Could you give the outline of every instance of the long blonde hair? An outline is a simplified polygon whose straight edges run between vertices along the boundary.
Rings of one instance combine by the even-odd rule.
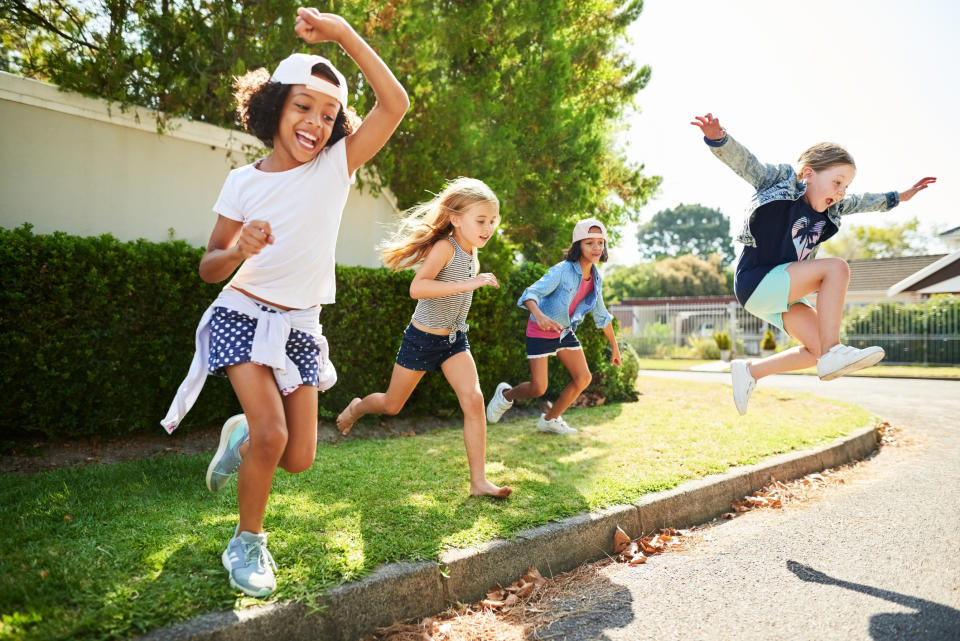
[[[439,239],[450,235],[454,231],[450,216],[463,213],[466,208],[477,203],[494,203],[499,209],[499,200],[492,190],[481,180],[464,177],[460,177],[446,184],[444,189],[432,199],[408,209],[401,221],[398,230],[392,238],[381,245],[381,254],[384,264],[389,268],[396,271],[416,265],[423,261],[430,249]]]

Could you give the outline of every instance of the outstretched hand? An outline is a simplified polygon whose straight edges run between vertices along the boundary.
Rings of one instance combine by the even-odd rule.
[[[334,41],[340,43],[343,32],[350,27],[343,18],[335,14],[327,13],[321,13],[317,8],[298,8],[297,13],[297,19],[295,25],[295,33],[308,44],[314,44],[320,42]]]
[[[695,121],[689,123],[699,127],[706,138],[710,140],[721,140],[726,134],[726,130],[720,124],[719,119],[714,117],[710,112],[704,116],[695,116]]]
[[[937,181],[936,177],[924,177],[910,188],[900,192],[899,197],[900,202],[905,202],[909,200],[920,191],[925,189]]]

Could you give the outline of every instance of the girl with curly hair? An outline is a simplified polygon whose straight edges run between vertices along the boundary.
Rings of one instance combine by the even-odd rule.
[[[321,305],[335,302],[335,248],[341,217],[356,170],[375,156],[391,135],[409,107],[406,91],[374,51],[341,16],[300,8],[294,30],[306,43],[335,42],[354,60],[376,95],[376,104],[362,122],[347,109],[348,89],[345,78],[325,57],[295,53],[282,61],[271,76],[261,69],[236,80],[238,111],[243,124],[272,150],[266,157],[230,172],[214,207],[217,218],[198,271],[205,282],[220,282],[234,275],[199,322],[194,360],[162,425],[171,433],[195,401],[207,374],[224,375],[230,380],[244,413],[226,420],[218,448],[205,474],[208,488],[216,492],[237,472],[239,522],[221,558],[232,586],[250,596],[263,597],[275,590],[274,564],[262,525],[276,467],[298,474],[311,467],[316,453],[318,392],[332,386],[337,378],[319,322]]]

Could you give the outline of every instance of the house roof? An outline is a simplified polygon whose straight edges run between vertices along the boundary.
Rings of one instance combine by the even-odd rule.
[[[904,291],[923,291],[939,283],[950,280],[960,275],[960,249],[950,254],[942,256],[937,260],[891,286],[886,293],[889,297]]]
[[[876,259],[857,259],[848,261],[851,274],[848,292],[885,292],[893,286],[944,257],[944,254],[920,256],[906,256]]]

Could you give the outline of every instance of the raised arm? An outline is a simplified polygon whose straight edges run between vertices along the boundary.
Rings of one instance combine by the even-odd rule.
[[[348,171],[352,174],[359,167],[374,157],[393,133],[409,107],[409,100],[405,90],[384,62],[344,19],[334,14],[322,13],[315,8],[299,8],[295,29],[296,33],[309,44],[327,41],[337,42],[355,62],[374,91],[376,103],[355,132],[345,140]]]
[[[838,214],[845,215],[867,212],[882,211],[887,211],[896,207],[899,203],[909,201],[918,193],[936,182],[936,177],[924,177],[918,181],[911,187],[899,192],[894,191],[885,193],[869,193],[849,195],[838,204]]]
[[[792,166],[784,164],[773,165],[760,162],[753,154],[726,132],[717,119],[709,112],[704,116],[697,116],[690,124],[699,127],[704,136],[704,140],[715,156],[756,189],[760,190],[789,176],[793,171]]]

